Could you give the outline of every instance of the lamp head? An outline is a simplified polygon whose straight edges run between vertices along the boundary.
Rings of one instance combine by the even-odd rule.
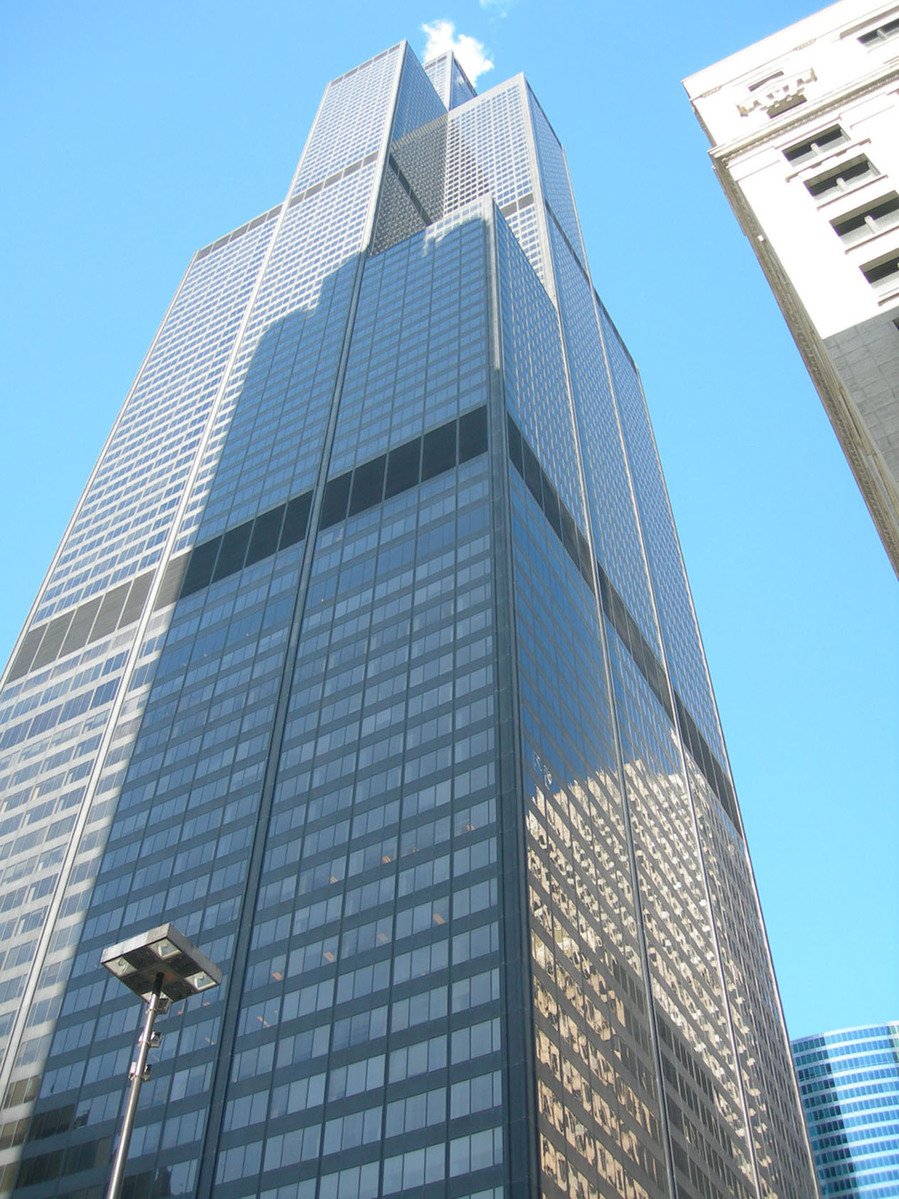
[[[101,954],[101,964],[133,992],[145,1000],[149,1000],[153,993],[157,977],[162,974],[161,995],[171,1001],[178,1001],[216,987],[221,983],[222,970],[203,955],[182,933],[170,924],[165,924],[107,948]]]

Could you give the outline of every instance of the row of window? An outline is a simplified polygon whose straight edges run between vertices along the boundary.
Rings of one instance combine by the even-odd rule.
[[[831,226],[845,246],[854,246],[899,225],[899,193],[890,191],[831,221]],[[811,196],[819,201],[824,202],[881,176],[866,154],[858,154],[805,181],[805,186]],[[815,134],[811,138],[783,150],[784,157],[791,163],[801,166],[809,163],[851,141],[844,130],[836,125]],[[899,254],[895,250],[859,268],[866,279],[879,293],[890,292],[899,284]],[[891,22],[890,26],[899,26],[899,22]],[[874,37],[879,30],[867,36]]]

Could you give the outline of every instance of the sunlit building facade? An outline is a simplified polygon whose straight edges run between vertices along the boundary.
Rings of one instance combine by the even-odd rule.
[[[793,1051],[822,1199],[895,1199],[899,1194],[899,1021],[804,1037],[793,1042]]]
[[[899,189],[899,10],[893,0],[841,0],[691,76],[685,82],[695,113],[712,144],[711,157],[717,177],[763,270],[811,376],[895,570],[899,573]]]
[[[574,1197],[805,1199],[815,1191],[799,1099],[721,731],[637,370],[592,285],[561,145],[523,76],[477,95],[451,55],[422,66],[403,42],[330,83],[284,201],[195,254],[86,488],[3,677],[1,1192],[27,1199],[100,1199],[138,1015],[130,996],[97,966],[103,946],[170,919],[225,970],[221,990],[172,1009],[140,1107],[125,1189],[130,1196],[304,1199]]]

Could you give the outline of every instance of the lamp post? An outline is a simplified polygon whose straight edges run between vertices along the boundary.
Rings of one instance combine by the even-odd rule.
[[[204,956],[190,941],[170,923],[104,949],[100,963],[147,1004],[138,1040],[138,1053],[129,1070],[129,1091],[120,1131],[120,1136],[107,1187],[106,1199],[119,1199],[136,1112],[141,1085],[150,1076],[147,1061],[149,1050],[158,1046],[160,1038],[154,1031],[154,1022],[157,1015],[168,1011],[170,1004],[219,986],[222,976],[221,969]]]

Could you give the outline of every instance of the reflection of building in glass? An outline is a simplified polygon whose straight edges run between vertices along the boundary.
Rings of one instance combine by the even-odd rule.
[[[713,145],[711,155],[718,178],[762,266],[817,389],[895,569],[899,572],[899,103],[897,99],[899,12],[893,0],[841,0],[692,76],[685,83],[697,115]]]
[[[3,681],[3,1189],[28,1199],[99,1194],[133,1036],[134,1008],[96,964],[101,947],[169,918],[226,969],[221,989],[167,1017],[165,1042],[139,1114],[130,1167],[132,1194],[281,1199],[533,1195],[806,1199],[814,1185],[795,1084],[724,747],[638,375],[591,282],[561,146],[522,76],[477,97],[449,57],[423,68],[401,44],[330,83],[286,200],[194,256],[47,576]]]
[[[890,1022],[802,1038],[793,1041],[793,1051],[822,1199],[888,1199],[899,1194],[899,1022]]]

